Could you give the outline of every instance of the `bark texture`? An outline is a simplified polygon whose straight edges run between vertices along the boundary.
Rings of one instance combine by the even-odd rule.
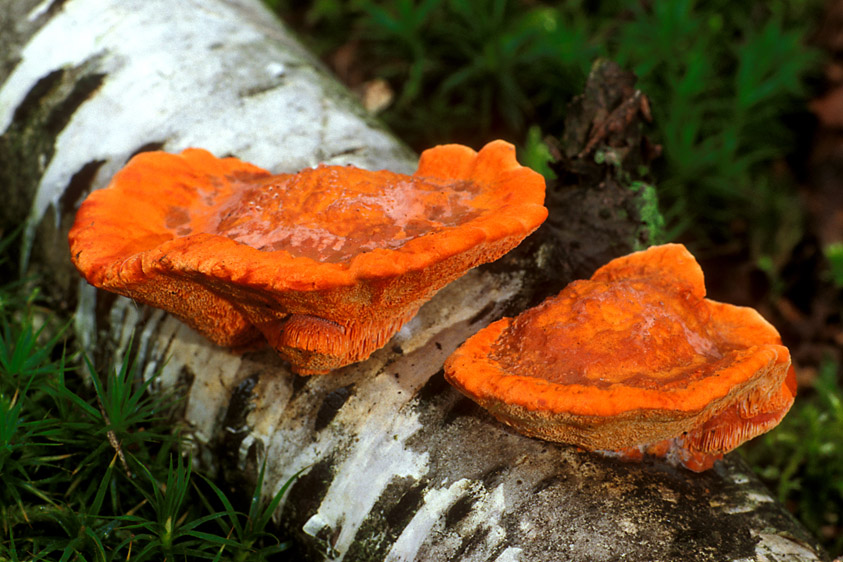
[[[643,240],[635,194],[616,181],[570,183],[550,194],[552,222],[501,261],[475,270],[442,290],[389,344],[366,361],[322,377],[297,377],[270,351],[236,355],[212,345],[166,314],[96,291],[82,283],[68,260],[66,233],[79,202],[90,190],[102,187],[134,152],[202,146],[219,155],[233,154],[279,173],[325,162],[412,171],[415,158],[368,116],[255,0],[0,0],[0,182],[9,201],[0,210],[0,227],[8,229],[26,219],[21,263],[44,276],[56,306],[75,312],[75,327],[83,343],[101,359],[126,354],[131,337],[145,377],[160,370],[159,387],[174,387],[187,396],[182,419],[192,430],[196,460],[243,486],[266,458],[270,494],[302,469],[279,513],[283,532],[295,535],[301,556],[314,560],[732,560],[823,560],[812,538],[784,512],[736,455],[699,476],[653,460],[629,464],[520,436],[498,423],[448,386],[442,375],[442,361],[471,334],[503,314],[515,314]],[[599,250],[564,217],[593,216],[589,221],[618,220],[618,229],[602,236]],[[574,135],[587,146],[566,158],[591,161],[600,143],[617,148],[617,138]],[[635,123],[635,111],[625,107],[614,121]],[[588,117],[593,127],[603,118],[599,109]]]

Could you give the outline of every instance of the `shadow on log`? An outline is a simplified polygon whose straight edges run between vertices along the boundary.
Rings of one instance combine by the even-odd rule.
[[[161,370],[159,387],[176,387],[187,396],[182,417],[192,430],[195,461],[244,487],[265,458],[269,494],[303,468],[280,510],[280,526],[295,537],[301,556],[314,560],[718,560],[823,560],[812,538],[786,513],[735,454],[702,475],[650,460],[631,465],[518,435],[497,422],[444,383],[442,361],[469,336],[499,316],[515,314],[612,258],[649,242],[643,193],[631,183],[629,163],[646,163],[653,150],[639,134],[647,103],[624,74],[601,64],[596,75],[618,74],[617,88],[598,78],[578,104],[566,137],[556,145],[560,183],[549,191],[552,220],[504,260],[476,269],[444,289],[382,349],[366,361],[322,377],[296,377],[272,352],[235,355],[212,345],[166,314],[97,292],[79,281],[67,257],[66,233],[81,197],[106,183],[134,152],[156,148],[174,152],[195,144],[221,155],[233,154],[276,172],[295,170],[322,161],[407,171],[414,167],[412,154],[377,125],[255,0],[204,0],[200,3],[157,0],[0,0],[0,133],[0,181],[11,199],[0,216],[4,230],[27,218],[21,261],[44,278],[56,308],[74,312],[79,339],[102,358],[124,355],[132,335],[145,377]]]

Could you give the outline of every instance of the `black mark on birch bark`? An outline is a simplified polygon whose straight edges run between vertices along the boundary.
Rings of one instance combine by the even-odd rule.
[[[482,320],[488,316],[494,311],[496,307],[496,303],[489,303],[481,310],[477,313],[469,320],[469,324],[474,324]]]
[[[66,75],[66,71],[62,69],[58,69],[51,72],[40,78],[33,87],[29,90],[24,98],[15,110],[11,127],[28,122],[43,104],[48,95],[53,91]]]
[[[81,105],[86,101],[97,91],[104,81],[106,75],[102,73],[94,73],[84,75],[76,81],[71,91],[50,113],[45,124],[46,133],[56,136],[64,129],[72,117]]]
[[[316,513],[334,478],[334,460],[332,456],[319,461],[297,479],[288,492],[288,497],[284,504],[280,520],[286,524],[290,525],[296,532],[300,532],[303,525]]]
[[[429,378],[421,388],[416,392],[415,397],[421,407],[425,407],[428,402],[442,395],[450,386],[444,378],[444,370],[441,369]]]
[[[327,394],[324,398],[315,418],[314,429],[317,432],[328,426],[348,399],[353,394],[354,384],[339,388]]]
[[[428,484],[424,481],[419,482],[409,478],[394,478],[385,488],[360,526],[345,557],[346,560],[383,560],[395,542],[424,503],[424,494]]]
[[[165,145],[167,141],[152,141],[144,144],[135,149],[130,155],[129,159],[139,154],[146,152],[158,151],[162,149]]]
[[[49,72],[34,83],[13,112],[13,118],[9,126],[0,137],[0,183],[4,188],[5,201],[0,211],[0,227],[20,223],[20,217],[29,215],[36,190],[32,187],[40,184],[44,173],[54,156],[56,140],[80,106],[96,92],[105,80],[105,74],[93,71],[98,59],[92,59],[76,67],[66,67]],[[30,225],[25,234],[22,263],[28,262],[32,250],[32,261],[38,261],[51,251],[55,251],[54,244],[32,245],[33,240],[41,235],[60,235],[59,230],[63,225],[53,221],[43,221],[38,225]],[[69,264],[67,274],[52,276],[69,280],[73,278]],[[66,287],[55,287],[56,292]]]
[[[301,391],[305,388],[308,378],[309,377],[297,375],[293,375],[292,384],[292,397],[295,397]]]
[[[506,481],[505,477],[510,470],[510,466],[504,464],[495,466],[495,467],[483,474],[482,479],[483,484],[486,489],[491,489],[497,486],[501,482]]]
[[[82,166],[71,178],[67,186],[64,190],[60,198],[61,216],[70,218],[78,208],[79,203],[91,190],[98,171],[105,162],[105,160],[93,160]]]
[[[260,375],[256,373],[241,381],[232,392],[222,424],[222,429],[217,449],[217,453],[223,472],[228,480],[230,474],[232,480],[237,480],[239,464],[240,445],[251,430],[247,423],[247,416],[254,407],[254,400],[253,391]]]
[[[67,0],[54,0],[52,2],[44,13],[46,17],[45,20],[51,19],[63,7]]]
[[[461,396],[446,413],[442,424],[447,425],[454,422],[459,418],[464,417],[468,417],[479,414],[483,411],[471,400],[463,396]]]
[[[469,557],[467,555],[477,548],[480,544],[484,542],[489,534],[490,530],[487,528],[483,528],[476,531],[468,537],[462,537],[463,541],[460,546],[451,558],[449,558],[449,562],[456,562],[464,560]]]
[[[478,498],[468,495],[460,498],[452,504],[445,514],[445,525],[446,529],[451,529],[466,517],[472,510]]]

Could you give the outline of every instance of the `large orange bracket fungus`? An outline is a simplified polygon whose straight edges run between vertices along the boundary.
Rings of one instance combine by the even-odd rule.
[[[595,272],[590,280],[574,281],[558,295],[514,318],[503,318],[473,336],[446,361],[445,371],[448,381],[503,422],[528,435],[599,451],[614,451],[627,458],[640,458],[643,453],[664,456],[698,472],[709,468],[728,451],[775,426],[789,410],[797,389],[788,349],[782,345],[778,332],[753,309],[706,300],[703,274],[695,259],[682,245],[668,244],[613,260]]]
[[[479,264],[500,258],[540,225],[546,217],[544,180],[540,175],[517,163],[512,145],[496,140],[477,152],[460,145],[442,145],[423,152],[414,175],[323,165],[294,174],[275,175],[234,158],[217,158],[201,149],[188,149],[180,154],[153,152],[137,155],[114,177],[109,186],[91,194],[81,206],[69,235],[73,263],[91,284],[171,312],[218,344],[244,349],[260,343],[262,336],[302,374],[323,373],[366,358],[386,342],[437,290]]]

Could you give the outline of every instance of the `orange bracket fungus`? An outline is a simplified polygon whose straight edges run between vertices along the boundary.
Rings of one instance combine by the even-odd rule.
[[[512,145],[496,140],[477,152],[460,145],[439,146],[423,152],[414,175],[368,171],[349,166],[322,165],[293,174],[274,174],[234,158],[216,158],[202,149],[188,149],[179,154],[152,152],[136,155],[105,188],[92,193],[81,206],[69,235],[72,261],[91,284],[171,312],[218,344],[249,349],[265,339],[302,374],[323,373],[363,359],[385,343],[437,290],[479,264],[500,258],[546,219],[544,178],[517,163]]]
[[[574,281],[558,295],[514,318],[503,318],[474,335],[446,361],[445,371],[448,381],[503,422],[530,436],[576,445],[588,450],[616,452],[627,458],[640,458],[643,453],[664,456],[694,471],[702,471],[743,442],[773,428],[789,410],[797,389],[788,349],[782,345],[778,332],[753,309],[706,300],[703,274],[695,259],[682,245],[667,244],[613,260],[595,272],[590,280]]]

